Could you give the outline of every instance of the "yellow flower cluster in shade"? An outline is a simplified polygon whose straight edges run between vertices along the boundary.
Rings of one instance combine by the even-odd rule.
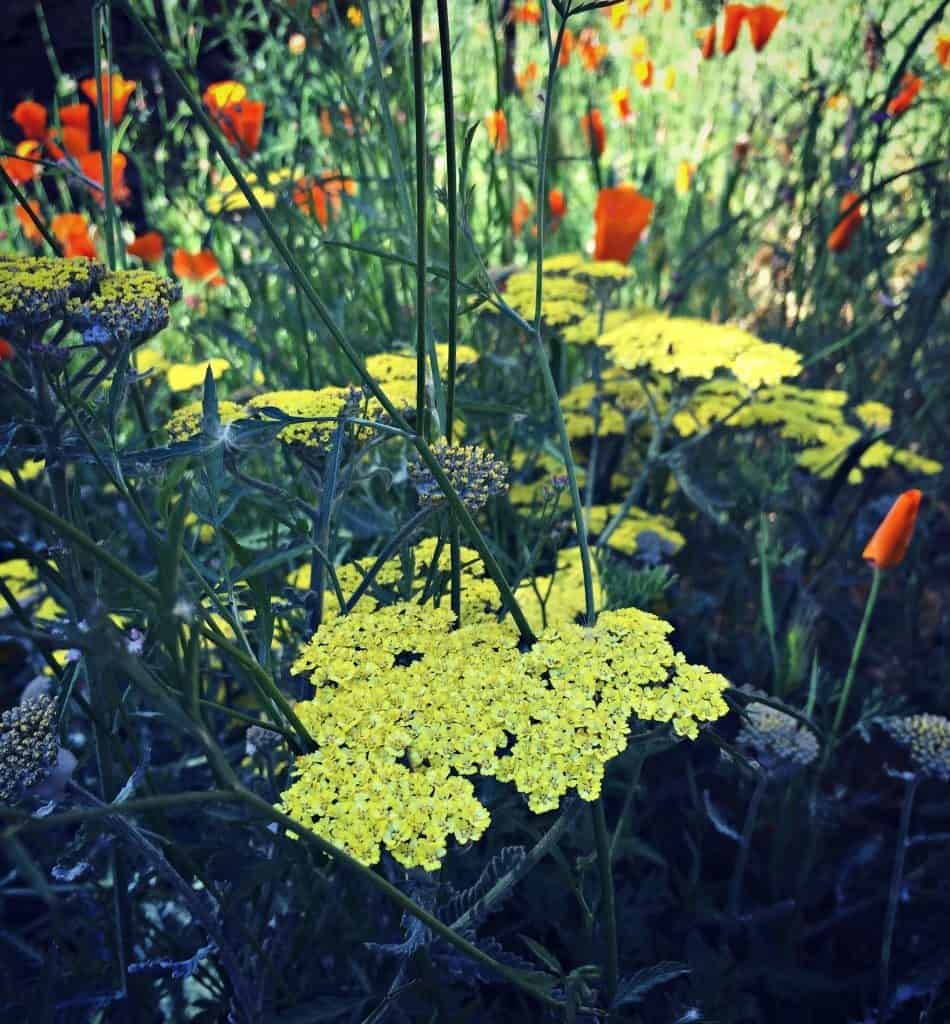
[[[106,268],[99,262],[81,257],[66,259],[51,257],[27,257],[14,254],[0,254],[0,330],[30,330],[43,327],[52,321],[63,318],[68,300],[87,298],[106,274]]]
[[[138,344],[158,333],[167,325],[171,305],[180,298],[181,288],[176,282],[144,269],[108,272],[98,282],[96,290],[88,296],[70,298],[67,302],[65,312],[70,325],[81,331],[86,342],[97,344],[116,341],[131,344]]]
[[[834,474],[853,445],[872,429],[886,429],[891,423],[891,410],[881,402],[864,402],[849,410],[847,393],[842,390],[801,388],[790,384],[781,384],[751,392],[734,381],[716,380],[697,388],[687,407],[673,416],[673,424],[683,437],[721,422],[735,429],[765,426],[774,428],[781,437],[805,448],[796,457],[797,464],[815,475],[826,478]],[[941,472],[942,464],[908,449],[901,449],[879,439],[868,447],[847,477],[853,485],[862,481],[864,470],[896,464],[913,473],[932,475]],[[858,423],[849,422],[850,413]]]
[[[0,576],[17,604],[28,609],[32,620],[37,621],[49,621],[65,614],[65,609],[51,596],[45,593],[45,586],[36,568],[27,559],[17,558],[0,563]],[[0,617],[7,615],[12,609],[4,602],[0,606]]]
[[[239,187],[235,178],[227,174],[215,185],[215,192],[207,199],[206,208],[212,216],[222,212],[236,212],[249,209],[250,205],[246,197]],[[276,206],[280,187],[287,184],[294,176],[290,168],[284,168],[267,173],[267,185],[259,185],[257,175],[252,173],[246,175],[246,180],[259,204],[265,209],[272,209]]]
[[[45,459],[28,459],[16,468],[16,475],[25,483],[39,478],[45,470]],[[16,486],[16,479],[13,470],[0,470],[0,480],[11,487]]]
[[[685,545],[685,537],[675,528],[672,520],[665,516],[651,513],[636,507],[631,507],[608,539],[607,546],[628,555],[637,552],[641,538],[651,535],[657,537],[673,555]],[[620,509],[620,503],[604,505],[596,505],[591,507],[587,523],[589,531],[595,535],[599,534]]]
[[[588,802],[600,794],[605,764],[627,747],[631,715],[647,721],[671,722],[677,735],[696,738],[700,723],[717,720],[728,711],[722,695],[728,681],[703,667],[689,665],[666,641],[671,625],[636,608],[605,612],[592,628],[571,624],[550,629],[527,651],[521,651],[515,627],[486,612],[456,628],[450,608],[401,602],[333,618],[300,650],[292,671],[306,674],[315,688],[313,698],[298,704],[295,710],[317,744],[317,751],[297,758],[292,785],[282,794],[281,809],[369,865],[377,862],[383,847],[405,866],[437,870],[452,836],[461,844],[478,839],[490,824],[490,814],[477,798],[470,776],[490,776],[515,786],[536,814],[556,809],[562,796],[574,788]]]
[[[568,275],[544,274],[542,280],[542,309],[543,321],[550,326],[560,326],[582,319],[588,312],[586,304],[590,294],[590,288],[586,283]],[[532,271],[512,273],[506,281],[503,294],[504,301],[530,323],[533,319],[535,310],[536,288],[536,277]]]

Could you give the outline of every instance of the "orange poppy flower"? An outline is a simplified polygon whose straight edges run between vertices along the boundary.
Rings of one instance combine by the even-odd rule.
[[[292,200],[303,214],[315,216],[318,222],[324,230],[328,227],[327,193],[324,187],[312,178],[301,178],[296,183],[291,194]]]
[[[77,158],[91,152],[90,108],[81,103],[61,107],[59,111],[60,121],[62,128],[62,140],[65,150],[72,156]]]
[[[575,35],[571,29],[565,28],[563,35],[560,53],[558,60],[558,64],[559,68],[565,68],[568,64],[576,43]]]
[[[8,176],[17,184],[25,184],[37,178],[42,170],[42,164],[35,162],[40,157],[40,144],[34,140],[24,140],[16,146],[16,156],[4,157],[1,162]]]
[[[177,277],[210,285],[217,286],[225,284],[225,279],[221,273],[218,261],[210,251],[204,250],[194,253],[190,253],[178,247],[173,254],[173,272]]]
[[[566,198],[563,191],[559,188],[553,188],[549,191],[548,198],[548,205],[550,216],[555,219],[562,219],[566,213],[567,207]]]
[[[863,220],[863,216],[859,205],[855,205],[859,198],[858,194],[848,191],[841,201],[839,211],[844,216],[838,221],[828,237],[827,246],[830,251],[837,252],[843,251],[848,248],[855,233]]]
[[[935,45],[935,53],[938,63],[945,68],[950,66],[950,34],[940,34],[937,39]]]
[[[485,120],[489,141],[496,153],[500,153],[507,149],[509,142],[509,136],[507,120],[505,113],[501,108],[490,113]]]
[[[213,115],[218,112],[225,106],[243,101],[247,96],[247,91],[244,85],[235,81],[227,80],[213,83],[207,87],[202,96],[203,101]]]
[[[43,236],[34,223],[27,212],[21,205],[17,204],[15,214],[22,227],[24,237],[33,244],[40,244],[43,240]],[[34,214],[42,221],[40,213],[40,205],[38,200],[33,199],[29,201],[29,205]]]
[[[77,213],[64,213],[54,216],[50,224],[50,230],[63,247],[63,255],[68,258],[80,256],[90,258],[95,258],[97,254],[92,239],[89,234],[89,223],[84,215]]]
[[[641,85],[645,88],[652,86],[654,75],[654,64],[652,60],[648,59],[639,61],[634,64],[634,73]]]
[[[532,212],[531,204],[523,197],[519,197],[516,201],[511,217],[513,235],[517,239],[520,235],[525,225],[530,219]]]
[[[611,97],[616,115],[621,122],[626,122],[630,120],[633,114],[630,99],[629,89],[625,87],[620,87],[612,91]]]
[[[539,25],[542,19],[542,12],[539,4],[534,2],[530,2],[515,5],[511,8],[510,19],[517,24],[528,24]]]
[[[265,102],[246,99],[236,102],[226,103],[212,112],[212,116],[229,142],[237,146],[244,156],[254,153],[259,145],[265,109]]]
[[[27,100],[17,104],[12,113],[12,118],[19,126],[25,138],[40,141],[44,139],[46,134],[47,112],[44,106],[32,100]]]
[[[120,73],[113,73],[111,77],[105,74],[101,75],[99,79],[91,78],[83,80],[80,84],[80,89],[93,105],[98,105],[98,95],[100,91],[111,103],[111,125],[118,125],[125,113],[129,99],[137,86],[137,81],[126,80]]]
[[[734,50],[741,27],[748,15],[748,8],[745,4],[726,3],[724,9],[724,20],[720,48],[722,54],[727,55]]]
[[[785,15],[786,11],[766,4],[761,4],[747,9],[746,17],[754,49],[759,53],[768,42],[780,21]]]
[[[78,157],[77,162],[81,173],[94,184],[88,185],[89,191],[100,205],[105,206],[104,181],[104,163],[101,151],[96,150]],[[111,168],[112,201],[123,204],[129,197],[131,193],[125,183],[124,176],[128,159],[120,152],[112,155]]]
[[[922,87],[923,79],[913,74],[908,73],[903,76],[901,91],[887,104],[887,114],[894,119],[904,113],[910,106]]]
[[[920,490],[913,489],[904,492],[899,496],[865,547],[862,557],[877,569],[888,569],[896,567],[904,558],[913,535],[922,494]]]
[[[326,108],[322,108],[320,112],[319,118],[322,132],[325,137],[329,137],[333,134],[333,129],[331,117],[329,110]]]
[[[632,184],[627,183],[614,187],[601,189],[598,195],[594,214],[595,224],[594,260],[614,260],[624,263],[628,261],[633,250],[650,221],[655,204],[648,198],[640,194]]]
[[[524,93],[527,89],[538,77],[538,64],[534,61],[530,61],[521,72],[516,73],[516,82],[520,92]]]
[[[609,17],[612,28],[621,29],[630,13],[628,0],[622,0],[612,5],[608,10]]]
[[[597,71],[608,52],[608,46],[600,43],[598,34],[592,29],[588,27],[581,31],[577,41],[577,45],[582,64],[586,70],[593,72]]]
[[[331,172],[326,174],[320,183],[329,198],[331,211],[335,214],[339,213],[342,206],[342,195],[357,195],[357,185],[353,179],[341,176],[338,172]]]
[[[294,33],[289,37],[287,45],[289,53],[293,56],[300,56],[305,52],[307,45],[306,37],[300,33]]]
[[[135,256],[147,263],[155,263],[161,261],[164,250],[164,242],[161,234],[156,231],[148,231],[140,235],[137,235],[132,242],[127,245],[126,252],[131,255]]]
[[[694,33],[699,42],[703,59],[707,60],[713,57],[715,51],[717,30],[715,23],[699,29]]]
[[[581,117],[581,127],[589,150],[595,158],[603,154],[606,142],[606,129],[600,111],[595,108]]]
[[[0,362],[13,358],[15,354],[15,348],[5,339],[0,337]]]

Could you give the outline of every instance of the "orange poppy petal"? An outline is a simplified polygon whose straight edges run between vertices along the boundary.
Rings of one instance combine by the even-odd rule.
[[[599,260],[615,260],[624,264],[628,261],[633,250],[650,221],[655,204],[652,200],[640,194],[632,184],[624,184],[615,187],[601,189],[598,195],[595,211],[595,238],[594,259]]]
[[[913,535],[922,495],[920,490],[914,489],[904,492],[899,496],[890,510],[873,535],[863,551],[863,558],[871,563],[876,569],[888,569],[896,567],[904,558]]]
[[[17,104],[12,113],[12,119],[17,123],[26,139],[41,141],[46,137],[47,113],[45,106],[28,99]]]

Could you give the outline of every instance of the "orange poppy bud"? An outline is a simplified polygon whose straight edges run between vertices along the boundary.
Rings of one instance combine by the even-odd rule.
[[[0,362],[13,358],[15,354],[15,348],[5,339],[0,337]]]
[[[16,146],[16,156],[4,157],[1,162],[8,176],[17,184],[24,184],[34,180],[39,176],[42,170],[42,165],[36,161],[40,155],[40,148],[39,143],[33,140],[24,140]]]
[[[699,42],[703,59],[707,60],[713,57],[715,51],[717,30],[715,23],[699,29],[694,33]]]
[[[582,64],[587,71],[596,72],[609,51],[608,46],[600,43],[599,37],[595,31],[589,27],[583,29],[578,38],[578,49]]]
[[[571,29],[567,28],[564,30],[558,62],[559,68],[563,68],[567,66],[569,62],[571,54],[575,48],[576,42],[574,34]]]
[[[563,191],[559,188],[553,188],[549,191],[548,200],[548,204],[549,212],[552,218],[559,219],[563,218],[566,213],[567,207],[566,198]]]
[[[904,559],[913,534],[922,495],[920,490],[913,489],[904,492],[899,496],[865,547],[862,557],[878,569],[888,569],[896,567]]]
[[[155,263],[161,261],[164,250],[164,244],[162,236],[156,231],[148,231],[140,235],[136,236],[134,240],[126,246],[126,253],[135,256],[148,263]]]
[[[489,140],[496,153],[500,153],[507,149],[509,142],[509,137],[507,119],[505,113],[501,108],[493,111],[487,116],[485,121]]]
[[[535,2],[528,2],[513,6],[510,13],[510,17],[513,22],[517,24],[539,25],[542,19],[542,12],[539,4]]]
[[[516,202],[511,217],[513,234],[516,239],[519,237],[525,225],[531,217],[532,211],[531,204],[523,197],[519,197]]]
[[[829,236],[827,242],[827,246],[830,251],[837,252],[843,251],[848,248],[854,235],[864,218],[857,202],[860,196],[853,192],[848,192],[841,201],[839,211],[843,215],[836,224]]]
[[[629,89],[625,87],[620,87],[612,91],[611,97],[616,115],[621,122],[626,122],[630,120],[633,114],[630,99]]]
[[[601,189],[598,195],[594,216],[595,222],[594,260],[615,260],[622,263],[627,262],[643,231],[649,223],[655,205],[652,200],[640,194],[632,184],[627,183],[615,187]]]
[[[581,126],[588,148],[595,157],[600,157],[604,151],[606,142],[606,131],[600,111],[595,108],[581,117]]]
[[[46,137],[47,112],[44,106],[32,100],[27,100],[17,104],[12,113],[12,119],[17,123],[26,139],[41,141]]]
[[[296,183],[291,194],[292,200],[303,214],[314,216],[322,228],[326,229],[328,225],[327,192],[323,186],[312,178],[301,178]]]
[[[40,244],[43,240],[43,236],[25,209],[17,203],[15,212],[16,216],[22,227],[23,233],[26,239],[34,244]],[[29,201],[29,205],[34,214],[42,221],[40,214],[40,206],[38,200],[33,199]]]
[[[306,37],[300,33],[293,33],[288,40],[288,50],[292,56],[299,56],[303,54],[306,49],[307,43]]]
[[[124,115],[129,99],[137,86],[137,81],[126,80],[120,73],[114,73],[110,76],[104,74],[97,80],[91,77],[80,82],[80,89],[93,105],[98,105],[98,93],[102,93],[107,102],[111,102],[111,125],[117,126]]]
[[[225,279],[220,272],[220,267],[218,261],[210,251],[204,250],[194,253],[190,253],[178,247],[173,254],[173,271],[177,277],[210,285],[217,286],[225,284]]]
[[[539,71],[536,61],[529,61],[523,70],[516,74],[516,81],[520,92],[524,93],[529,86],[537,79]]]
[[[903,76],[901,90],[887,105],[887,114],[894,119],[904,113],[910,106],[922,87],[924,81],[918,76],[908,73]]]
[[[937,39],[935,45],[935,53],[938,63],[945,68],[950,66],[950,34],[940,34]]]
[[[741,27],[747,17],[749,8],[743,4],[733,4],[727,3],[724,8],[724,20],[720,48],[722,55],[728,55],[734,50]]]
[[[761,4],[747,9],[746,17],[754,49],[759,53],[768,42],[780,21],[785,15],[785,10],[765,4]]]
[[[100,205],[105,206],[104,183],[104,165],[102,153],[97,150],[77,157],[77,163],[82,174],[93,183],[87,186],[90,192]],[[128,158],[119,152],[112,155],[111,168],[111,176],[112,196],[115,203],[123,203],[129,198],[130,192],[125,183],[124,176]]]
[[[634,64],[634,73],[641,85],[645,88],[649,88],[653,84],[654,72],[654,64],[652,60],[648,59],[639,61]]]

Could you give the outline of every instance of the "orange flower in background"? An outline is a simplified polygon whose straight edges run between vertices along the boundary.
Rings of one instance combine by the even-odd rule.
[[[27,212],[21,205],[17,204],[15,214],[22,227],[24,237],[33,244],[40,244],[43,240],[43,236],[34,223]],[[40,214],[40,205],[38,200],[32,199],[29,203],[30,208],[41,222],[43,218]]]
[[[636,78],[644,88],[652,87],[654,75],[654,65],[652,59],[637,61],[634,65],[634,73]]]
[[[77,257],[96,258],[97,253],[89,231],[89,223],[84,215],[77,213],[64,213],[54,216],[50,224],[50,230],[63,247],[63,255],[68,258]]]
[[[341,176],[338,172],[333,172],[326,175],[321,183],[324,190],[329,198],[331,210],[335,214],[340,211],[342,204],[342,194],[352,196],[357,194],[357,184],[353,179]]]
[[[950,66],[950,34],[940,34],[937,39],[935,45],[935,55],[938,62],[941,66],[946,67]]]
[[[601,189],[598,195],[594,214],[595,224],[594,260],[614,260],[624,263],[628,261],[633,250],[650,221],[655,204],[648,198],[640,194],[632,184],[627,183],[614,187]]]
[[[623,25],[630,13],[628,0],[621,0],[621,2],[616,3],[607,10],[612,28],[621,29]]]
[[[229,142],[237,146],[244,156],[254,153],[259,145],[265,109],[264,101],[244,100],[226,103],[212,112],[212,116]]]
[[[485,119],[489,142],[493,147],[496,153],[500,153],[508,148],[509,138],[507,119],[505,113],[501,108],[491,112]]]
[[[513,235],[517,239],[520,235],[524,227],[531,217],[532,211],[531,204],[523,197],[519,197],[516,201],[511,217]]]
[[[325,137],[330,137],[333,132],[332,120],[329,110],[326,108],[321,108],[320,114],[319,118],[322,132]]]
[[[631,40],[630,51],[631,57],[635,59],[641,59],[647,57],[649,50],[649,45],[648,41],[644,35],[638,34]]]
[[[327,192],[323,186],[312,178],[301,178],[296,183],[291,194],[292,200],[303,214],[315,216],[322,229],[327,229],[328,223]]]
[[[737,42],[740,29],[748,14],[748,7],[743,4],[733,4],[727,3],[724,8],[724,20],[720,48],[722,54],[727,55],[733,51]]]
[[[517,24],[528,24],[537,25],[541,23],[542,17],[541,9],[539,4],[534,2],[520,3],[512,7],[510,15],[511,20]]]
[[[307,41],[305,36],[300,33],[294,33],[288,39],[287,45],[289,53],[293,56],[299,56],[303,54],[307,46]]]
[[[161,234],[156,231],[148,231],[135,237],[133,241],[126,246],[126,252],[148,263],[155,263],[161,261],[164,251],[164,242]]]
[[[89,191],[100,205],[105,206],[104,181],[104,164],[102,152],[97,150],[78,156],[77,161],[81,174],[94,184],[88,185]],[[129,198],[130,192],[125,183],[124,176],[128,160],[122,153],[114,153],[111,162],[111,181],[113,202],[122,203]]]
[[[569,62],[571,54],[575,48],[576,42],[575,35],[571,29],[565,28],[563,35],[561,49],[558,60],[559,69],[567,66]]]
[[[178,247],[173,254],[173,273],[180,278],[210,285],[217,286],[225,284],[225,279],[221,273],[218,261],[210,251],[204,250],[194,253],[190,253]]]
[[[14,348],[5,338],[0,338],[0,362],[14,358],[15,352]]]
[[[630,96],[629,89],[625,87],[620,87],[612,91],[611,97],[616,115],[621,122],[626,122],[630,120],[633,113],[630,101]]]
[[[862,557],[877,569],[888,569],[896,567],[904,558],[913,535],[922,495],[920,490],[913,489],[904,492],[898,497],[864,549]]]
[[[713,57],[715,51],[717,30],[715,23],[711,25],[698,29],[695,34],[699,42],[703,59],[707,60]]]
[[[41,151],[39,143],[34,140],[24,140],[16,146],[16,156],[3,157],[0,162],[9,177],[17,184],[25,184],[37,178],[42,170],[42,165],[33,161],[38,159]]]
[[[893,118],[900,116],[908,109],[922,88],[923,79],[915,75],[908,73],[903,76],[901,90],[888,104],[886,109],[889,116]]]
[[[20,128],[25,138],[43,142],[46,136],[47,114],[45,106],[28,99],[17,104],[12,113],[12,118]]]
[[[606,131],[600,111],[595,108],[581,117],[581,125],[588,149],[596,157],[601,156],[604,151],[606,142]]]
[[[72,156],[77,158],[91,152],[90,108],[83,104],[79,103],[61,107],[59,111],[63,148]]]
[[[639,14],[643,15],[648,14],[650,10],[652,5],[652,0],[638,0],[638,10]]]
[[[593,72],[597,71],[608,52],[608,46],[600,43],[598,34],[590,27],[586,27],[580,32],[577,42],[577,46],[582,64],[586,70]]]
[[[768,42],[779,23],[785,15],[786,11],[766,4],[761,4],[747,9],[746,20],[748,24],[753,46],[757,52],[761,51]]]
[[[551,217],[558,220],[565,216],[567,208],[566,198],[563,191],[559,188],[553,188],[549,191],[548,200],[548,208]]]
[[[516,80],[519,91],[523,93],[537,78],[539,71],[536,61],[530,61],[521,72],[516,74]]]
[[[864,218],[857,202],[860,196],[853,192],[848,192],[840,202],[839,212],[844,215],[837,223],[828,237],[827,246],[830,251],[837,252],[843,251],[848,248],[854,235]]]
[[[80,84],[80,89],[93,105],[98,105],[98,94],[100,90],[107,100],[111,100],[111,125],[117,126],[124,115],[129,99],[137,86],[137,81],[126,80],[120,73],[114,73],[110,76],[102,74],[98,81],[93,78],[84,79]]]

